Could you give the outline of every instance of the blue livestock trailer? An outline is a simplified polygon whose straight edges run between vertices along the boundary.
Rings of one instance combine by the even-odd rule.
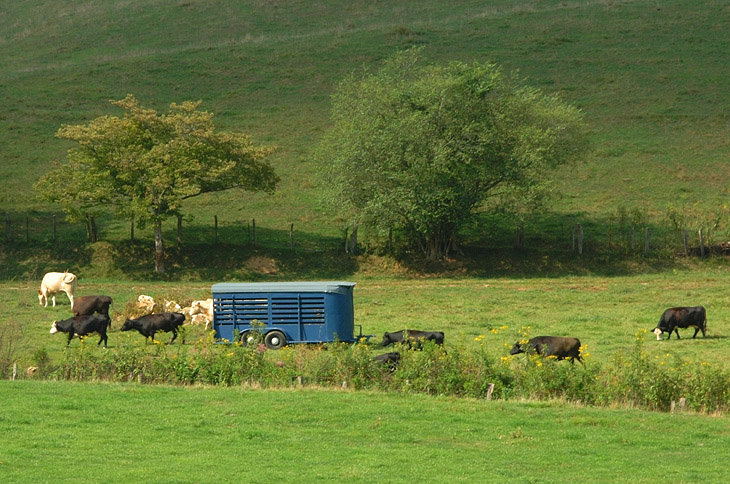
[[[212,286],[214,311],[213,326],[217,338],[231,342],[237,338],[246,345],[251,331],[261,331],[266,346],[271,349],[278,349],[290,343],[319,343],[336,341],[353,342],[363,335],[354,336],[353,290],[356,283],[346,282],[283,282],[279,283],[220,283]]]

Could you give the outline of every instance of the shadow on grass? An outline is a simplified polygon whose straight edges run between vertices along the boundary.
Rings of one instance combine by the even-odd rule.
[[[344,253],[342,239],[297,231],[294,250],[289,247],[290,231],[265,228],[257,228],[255,247],[252,226],[224,226],[219,229],[217,243],[214,230],[207,227],[191,225],[183,229],[183,245],[176,244],[176,234],[166,230],[166,274],[154,273],[154,243],[147,237],[134,241],[120,239],[118,230],[101,236],[109,240],[87,244],[83,225],[63,225],[55,242],[46,233],[14,238],[11,242],[0,238],[0,280],[39,280],[45,272],[70,270],[83,277],[130,280],[240,280],[244,281],[348,279],[360,271],[388,274],[396,261],[399,275],[453,277],[554,277],[570,275],[621,276],[642,273],[654,273],[695,265],[697,258],[677,257],[676,234],[658,225],[649,225],[652,249],[644,255],[644,240],[634,240],[633,249],[627,228],[614,227],[612,219],[591,219],[584,214],[548,214],[526,225],[524,248],[512,248],[515,227],[512,221],[504,217],[484,216],[460,235],[465,244],[446,261],[426,261],[420,254],[409,253],[396,257],[367,255],[354,257]],[[579,255],[573,248],[572,229],[580,219],[584,231],[583,254]],[[52,216],[47,213],[33,213],[34,219],[47,222]]]

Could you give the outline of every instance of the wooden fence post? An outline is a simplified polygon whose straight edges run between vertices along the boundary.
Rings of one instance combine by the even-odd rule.
[[[294,225],[292,222],[290,225],[290,249],[293,253],[294,249]]]
[[[344,234],[344,241],[345,253],[349,253],[349,239],[348,235],[349,231],[349,227],[345,227]]]
[[[688,230],[685,229],[683,232],[684,256],[687,257],[689,256],[689,251]]]
[[[12,242],[13,238],[12,237],[11,225],[11,221],[9,212],[6,212],[5,217],[5,230],[6,240],[8,243]]]
[[[577,227],[578,227],[578,254],[581,255],[583,254],[583,238],[584,236],[583,231],[582,224],[579,223]]]
[[[700,252],[700,256],[703,258],[705,255],[705,249],[704,244],[703,233],[702,228],[700,228],[698,234],[699,234]]]
[[[525,235],[524,222],[520,222],[518,226],[515,231],[515,237],[513,247],[516,250],[520,250],[524,249],[524,241]]]
[[[357,250],[357,235],[358,227],[356,219],[353,224],[353,230],[351,236],[351,253],[356,256]]]
[[[25,220],[25,225],[26,239],[26,243],[28,243],[30,242],[29,233],[29,216],[26,215]]]
[[[573,225],[571,229],[571,252],[575,252],[576,250],[576,225]]]
[[[214,228],[215,238],[215,242],[217,245],[219,241],[218,226],[218,219],[217,215],[214,215]]]
[[[650,248],[650,231],[648,227],[646,227],[645,230],[645,234],[644,253],[648,255]]]
[[[635,228],[632,224],[631,229],[631,249],[632,251],[636,250],[636,226]]]
[[[252,238],[253,243],[253,247],[256,247],[257,245],[256,225],[256,223],[255,219],[252,219],[252,232],[253,240]]]
[[[57,218],[56,214],[53,214],[53,236],[52,241],[55,243],[57,239]]]
[[[495,385],[494,383],[490,383],[489,382],[486,396],[486,400],[491,400]]]
[[[133,242],[135,241],[135,220],[134,216],[132,216],[130,222],[130,241]]]

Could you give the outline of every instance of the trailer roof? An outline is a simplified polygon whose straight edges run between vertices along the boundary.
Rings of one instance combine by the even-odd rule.
[[[356,283],[339,281],[330,281],[326,282],[283,282],[261,283],[237,283],[231,282],[214,284],[212,287],[212,293],[285,293],[318,292],[345,294],[352,290]]]

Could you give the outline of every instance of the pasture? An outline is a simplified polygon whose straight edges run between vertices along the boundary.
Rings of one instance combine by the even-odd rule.
[[[730,348],[730,296],[727,292],[730,276],[727,269],[707,263],[702,269],[630,276],[566,276],[550,278],[401,278],[361,275],[351,278],[357,284],[354,290],[355,323],[361,325],[364,333],[376,335],[373,341],[379,342],[383,332],[407,328],[445,331],[447,345],[471,347],[482,345],[494,356],[508,355],[508,346],[525,336],[552,335],[578,337],[591,354],[589,360],[604,363],[633,346],[636,333],[647,330],[645,350],[655,357],[678,357],[685,360],[704,361],[725,368],[730,367],[724,355]],[[0,282],[0,304],[7,309],[0,314],[0,327],[19,322],[22,348],[21,363],[30,365],[30,356],[41,347],[53,358],[59,358],[66,341],[62,336],[48,334],[53,320],[70,317],[70,309],[65,295],[59,296],[56,308],[44,308],[38,305],[37,295],[38,281]],[[110,313],[113,323],[108,337],[111,350],[122,335],[119,331],[126,304],[142,294],[181,300],[209,298],[211,283],[195,282],[172,283],[88,280],[81,277],[76,295],[107,294],[115,300]],[[656,341],[652,331],[665,308],[682,305],[704,305],[708,314],[708,332],[706,338],[691,339],[692,330],[680,330],[681,340]],[[190,329],[188,343],[202,336],[202,328]],[[170,334],[160,338],[168,342]]]
[[[337,482],[425,482],[552,483],[570,481],[589,483],[726,482],[726,463],[730,453],[730,424],[727,419],[689,414],[664,414],[628,409],[595,409],[561,403],[493,402],[365,392],[310,390],[265,391],[245,388],[142,386],[134,384],[81,384],[50,382],[2,381],[0,385],[0,430],[5,440],[0,449],[0,478],[7,483],[93,482],[210,483],[226,480],[255,483],[332,481]]]
[[[224,193],[191,199],[184,207],[187,242],[209,239],[213,216],[218,214],[225,237],[240,239],[240,224],[255,218],[262,230],[285,232],[292,222],[301,239],[314,240],[319,245],[339,235],[347,222],[319,204],[321,183],[308,156],[329,122],[329,96],[339,79],[360,68],[373,68],[397,50],[422,44],[425,56],[435,62],[491,60],[525,76],[529,83],[579,106],[586,113],[596,150],[585,162],[559,172],[554,189],[562,196],[546,216],[528,222],[528,246],[541,246],[545,238],[565,240],[565,228],[580,220],[605,237],[605,225],[620,207],[640,209],[651,222],[662,226],[669,205],[691,216],[687,228],[694,229],[723,210],[730,178],[727,168],[727,124],[724,111],[730,93],[722,87],[728,71],[722,55],[730,49],[729,11],[723,1],[656,0],[592,1],[493,1],[488,5],[471,0],[382,3],[330,0],[313,4],[297,2],[107,2],[91,5],[68,0],[42,6],[15,2],[5,7],[0,25],[5,67],[0,72],[0,94],[6,107],[0,118],[0,207],[21,224],[25,214],[46,219],[55,211],[29,196],[28,189],[54,162],[64,160],[69,145],[53,135],[62,124],[82,124],[99,115],[116,113],[107,102],[133,92],[143,104],[160,109],[172,102],[202,99],[222,129],[250,132],[254,141],[279,146],[272,161],[283,182],[274,196]],[[488,246],[510,244],[514,226],[511,220],[499,224],[489,219],[469,242]],[[102,240],[125,240],[130,228],[121,219],[99,218]],[[17,254],[27,260],[18,266],[28,275],[37,264],[30,254]],[[139,239],[151,242],[150,228],[136,231]],[[83,227],[67,236],[83,240]]]
[[[80,275],[78,295],[109,294],[114,300],[108,352],[145,345],[141,335],[120,332],[125,306],[139,294],[190,300],[210,297],[210,285],[223,280],[349,280],[355,282],[355,322],[378,341],[383,332],[409,328],[445,331],[446,349],[481,348],[498,360],[518,338],[547,334],[579,337],[588,350],[585,373],[631,350],[638,334],[650,359],[658,364],[687,361],[730,370],[730,269],[723,258],[687,262],[673,258],[669,250],[642,259],[641,253],[604,255],[602,248],[618,241],[619,209],[636,210],[664,240],[678,237],[666,215],[673,210],[683,228],[713,227],[715,242],[727,240],[728,130],[727,52],[730,48],[730,11],[725,2],[677,0],[498,1],[346,2],[113,1],[92,3],[64,0],[44,3],[7,2],[0,17],[0,41],[5,61],[0,72],[0,212],[12,218],[16,241],[0,244],[0,360],[20,363],[19,381],[0,381],[0,482],[252,482],[329,480],[343,482],[560,482],[565,475],[578,482],[725,482],[730,430],[726,417],[650,412],[627,408],[589,408],[563,402],[486,401],[414,394],[298,389],[54,382],[25,379],[23,370],[45,355],[54,364],[66,359],[64,336],[48,334],[52,321],[70,316],[68,298],[59,294],[56,309],[38,306],[39,277],[47,270],[71,269]],[[586,113],[595,150],[584,162],[558,172],[554,187],[560,196],[548,212],[528,218],[526,252],[513,254],[514,219],[485,216],[463,231],[464,259],[433,270],[386,258],[336,255],[347,221],[320,204],[321,184],[308,154],[329,124],[329,96],[338,81],[355,70],[376,67],[394,51],[423,45],[425,57],[436,62],[491,60],[526,77],[528,83],[578,106]],[[110,215],[99,217],[101,243],[85,244],[83,225],[59,225],[59,244],[50,243],[49,219],[59,209],[42,205],[28,188],[56,161],[64,160],[69,144],[53,136],[62,124],[82,124],[97,116],[115,113],[107,102],[130,93],[157,110],[173,102],[202,99],[222,129],[249,133],[255,142],[279,147],[271,160],[283,183],[274,195],[213,194],[186,202],[183,248],[171,249],[171,283],[150,276],[152,228],[137,228],[137,243],[129,243],[129,224]],[[665,307],[703,304],[708,312],[708,337],[691,339],[691,330],[681,331],[682,340],[656,341],[651,331]],[[588,236],[585,257],[567,260],[570,226],[582,221]],[[144,350],[188,353],[204,332],[192,327],[185,344]],[[246,245],[246,223],[255,217],[260,231],[261,249]],[[287,229],[294,222],[298,252],[289,254]],[[213,245],[212,216],[219,215],[221,243]],[[31,217],[30,243],[24,243],[24,217]],[[175,241],[173,220],[165,225],[166,241]],[[87,344],[90,355],[103,354],[93,337]]]

